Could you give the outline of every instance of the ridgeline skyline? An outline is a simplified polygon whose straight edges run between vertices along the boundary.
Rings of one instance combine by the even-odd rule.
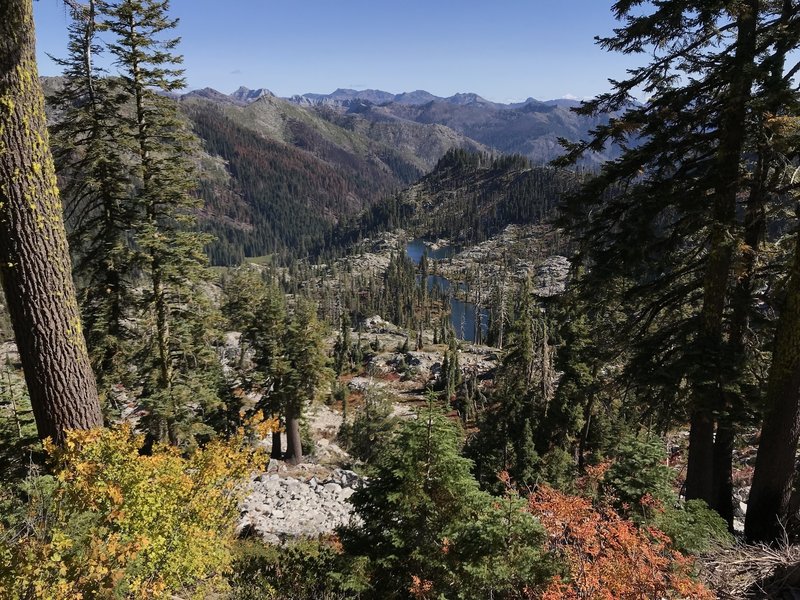
[[[608,78],[624,78],[625,70],[641,61],[639,57],[625,57],[608,53],[597,46],[593,37],[610,35],[615,24],[609,5],[592,0],[573,0],[569,12],[545,2],[508,1],[498,10],[477,2],[438,2],[432,6],[418,0],[410,0],[399,12],[398,7],[353,0],[346,5],[314,2],[300,4],[239,0],[235,10],[210,0],[172,0],[171,14],[181,19],[176,32],[182,39],[178,49],[184,56],[188,90],[209,87],[229,94],[242,85],[252,89],[265,88],[282,97],[311,93],[328,94],[339,88],[376,89],[396,93],[424,90],[445,98],[461,92],[475,93],[493,102],[512,103],[527,99],[588,98],[609,89]],[[60,70],[50,57],[64,57],[69,14],[59,2],[36,2],[35,7],[39,69],[41,75],[58,75]]]

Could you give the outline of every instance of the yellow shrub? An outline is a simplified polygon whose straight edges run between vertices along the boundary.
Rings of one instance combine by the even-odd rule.
[[[224,575],[230,564],[236,514],[244,478],[253,467],[257,456],[243,443],[243,435],[229,442],[213,442],[187,459],[174,448],[157,447],[149,457],[138,454],[143,440],[128,428],[70,432],[63,447],[46,446],[53,461],[54,483],[47,494],[31,496],[27,531],[0,544],[0,599],[37,598],[51,600],[90,598],[158,598],[177,591],[198,595],[224,586]]]

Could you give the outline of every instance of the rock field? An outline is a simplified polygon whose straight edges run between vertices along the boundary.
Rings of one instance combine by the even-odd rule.
[[[251,483],[252,491],[241,507],[240,531],[258,536],[268,543],[280,543],[290,538],[313,537],[334,533],[337,527],[348,524],[353,517],[352,507],[348,500],[359,486],[365,483],[355,472],[337,468],[326,474],[320,474],[317,465],[299,465],[298,469],[306,468],[311,476],[298,475],[289,476],[276,472],[267,473],[256,476]]]

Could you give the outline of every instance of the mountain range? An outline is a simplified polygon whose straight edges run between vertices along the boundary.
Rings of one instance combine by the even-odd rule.
[[[330,94],[305,94],[282,99],[268,90],[241,87],[230,95],[208,88],[186,93],[178,99],[201,139],[210,158],[219,159],[215,169],[205,169],[206,226],[219,240],[212,248],[212,260],[219,263],[237,262],[244,255],[279,254],[300,255],[344,221],[414,183],[433,169],[444,154],[454,148],[495,156],[515,154],[541,166],[561,154],[560,137],[575,142],[608,117],[587,118],[571,111],[579,102],[566,99],[541,102],[531,98],[521,103],[499,104],[467,92],[443,98],[422,90],[397,94],[376,90],[339,89]],[[590,166],[617,156],[615,147],[588,159]]]
[[[332,233],[339,222],[348,221],[366,209],[408,187],[430,172],[450,149],[460,149],[493,157],[516,154],[539,166],[560,154],[559,138],[576,141],[605,119],[580,116],[569,110],[578,103],[570,100],[539,101],[532,99],[512,104],[493,103],[473,93],[459,93],[445,99],[421,90],[397,94],[380,91],[339,89],[330,94],[308,94],[281,99],[266,89],[240,88],[230,95],[207,87],[174,97],[203,144],[197,160],[200,170],[200,192],[206,205],[199,217],[202,227],[217,238],[209,250],[214,264],[236,264],[246,256],[276,255],[285,258],[301,256]],[[62,86],[62,78],[42,78],[47,94]],[[617,155],[615,149],[594,156],[589,162],[599,163]]]
[[[487,100],[474,93],[460,93],[447,97],[437,96],[424,90],[418,90],[396,94],[376,89],[357,90],[346,88],[340,88],[329,94],[309,93],[291,96],[285,99],[297,104],[313,106],[321,104],[348,107],[355,103],[367,102],[378,105],[387,104],[422,105],[431,102],[442,102],[456,105],[479,104],[500,109],[516,109],[529,104],[540,104],[570,108],[578,106],[580,102],[574,99],[566,98],[544,101],[538,101],[531,97],[522,102],[512,103],[498,103]],[[276,96],[271,91],[265,88],[252,89],[242,86],[228,96],[234,101],[246,104],[256,100],[263,96]],[[208,92],[225,96],[225,94],[209,88],[199,89],[188,94],[204,94]]]
[[[282,101],[303,108],[337,124],[341,125],[344,119],[356,117],[371,123],[441,125],[493,151],[520,154],[537,164],[546,163],[560,154],[559,137],[574,141],[586,135],[588,131],[606,121],[606,117],[588,117],[577,115],[571,110],[580,104],[572,99],[541,101],[529,98],[523,102],[505,104],[489,101],[474,93],[459,93],[449,97],[440,97],[423,90],[394,94],[379,90],[338,89],[329,94],[308,93],[280,99],[267,89],[251,89],[241,87],[229,95],[207,88],[190,92],[183,97],[199,97],[218,102],[245,107],[264,98],[273,102]],[[618,155],[614,147],[589,157],[586,162],[597,164]]]

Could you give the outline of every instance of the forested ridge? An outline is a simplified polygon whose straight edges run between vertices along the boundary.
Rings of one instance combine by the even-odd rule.
[[[509,225],[539,225],[548,226],[554,222],[561,197],[576,187],[584,176],[582,170],[561,169],[549,166],[533,166],[528,159],[519,155],[499,156],[454,149],[447,152],[437,163],[434,169],[410,187],[377,203],[354,219],[346,220],[330,232],[320,251],[341,251],[357,243],[360,239],[373,237],[381,232],[404,228],[412,236],[430,239],[447,239],[453,244],[467,246],[481,243],[498,234]]]
[[[340,221],[348,219],[414,182],[428,170],[444,152],[453,147],[482,148],[479,144],[442,127],[394,123],[368,123],[354,115],[344,116],[323,109],[309,110],[268,95],[244,107],[189,94],[180,100],[181,109],[188,117],[207,154],[221,160],[230,179],[201,176],[201,192],[206,202],[206,213],[202,219],[204,227],[218,238],[209,248],[212,263],[223,265],[238,265],[243,258],[273,254],[279,260],[302,257]]]
[[[783,597],[800,589],[796,470],[800,417],[800,242],[796,221],[800,102],[793,59],[800,44],[800,6],[793,1],[614,3],[618,27],[598,45],[636,58],[640,64],[575,113],[596,126],[580,140],[562,140],[563,156],[547,167],[474,145],[443,126],[397,129],[388,112],[447,111],[435,101],[333,104],[302,97],[289,102],[261,92],[253,102],[207,92],[186,95],[178,22],[167,0],[90,0],[69,3],[68,46],[56,61],[64,75],[48,89],[49,126],[35,58],[32,0],[9,0],[0,9],[0,374],[0,600],[98,598],[309,599],[314,598],[511,600]],[[454,107],[488,102],[468,94],[446,99]],[[382,112],[385,121],[364,122],[358,111]]]
[[[205,223],[206,228],[218,237],[209,250],[212,261],[217,264],[237,264],[246,256],[292,253],[301,257],[312,240],[331,227],[337,215],[348,214],[358,207],[363,191],[333,167],[294,147],[264,138],[234,122],[213,106],[195,104],[184,108],[184,112],[191,118],[194,132],[203,139],[205,151],[223,159],[231,176],[232,194],[240,198],[235,204],[224,196],[218,196],[219,186],[203,185],[200,190],[208,211],[219,218],[219,223],[209,218]],[[233,248],[236,256],[226,256],[224,248]]]
[[[262,102],[243,107],[193,94],[173,99],[189,121],[200,142],[195,159],[199,165],[198,192],[205,202],[204,210],[198,214],[201,228],[215,236],[207,250],[214,265],[237,265],[245,258],[271,254],[280,261],[303,256],[340,220],[346,219],[414,182],[448,149],[459,145],[479,150],[480,145],[443,128],[408,125],[366,124],[299,108],[284,100],[268,97]],[[48,98],[55,98],[65,83],[65,78],[44,78]],[[64,109],[49,101],[48,108],[55,124],[64,118]],[[403,140],[402,145],[392,144],[397,139]],[[108,76],[98,72],[99,80]]]

